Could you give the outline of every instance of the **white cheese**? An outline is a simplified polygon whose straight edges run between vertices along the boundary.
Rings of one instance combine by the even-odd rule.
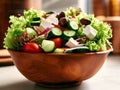
[[[45,30],[47,28],[52,25],[51,22],[47,21],[47,20],[42,18],[41,21],[40,27],[41,31]]]
[[[52,24],[58,25],[58,21],[59,22],[55,15],[52,15],[48,16],[46,20]]]
[[[90,40],[94,39],[95,35],[96,37],[97,31],[98,30],[96,30],[92,27],[89,25],[87,25],[83,31],[83,32]]]
[[[68,47],[73,48],[79,46],[79,43],[75,40],[72,38],[71,37],[65,45]]]

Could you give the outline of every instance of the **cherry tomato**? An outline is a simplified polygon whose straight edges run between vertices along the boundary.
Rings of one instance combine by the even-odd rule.
[[[56,48],[60,48],[62,45],[62,39],[58,37],[59,38],[55,38],[51,39],[55,44],[55,46]]]
[[[42,51],[41,47],[37,44],[33,42],[29,42],[31,43],[28,43],[23,46],[23,50],[24,52],[28,52],[37,53],[42,52]]]

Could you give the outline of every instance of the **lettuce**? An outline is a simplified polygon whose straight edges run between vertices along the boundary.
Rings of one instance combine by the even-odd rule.
[[[8,49],[17,50],[21,50],[21,46],[23,42],[23,39],[19,37],[23,36],[22,35],[24,31],[23,29],[17,28],[19,29],[8,28],[8,31],[5,39],[4,40],[4,48]],[[18,40],[18,38],[19,38],[19,39]]]
[[[98,31],[98,33],[95,38],[97,40],[101,39],[103,37],[107,39],[113,38],[112,37],[112,30],[110,25],[106,23],[95,18],[94,19],[92,22],[91,26]]]
[[[90,24],[94,29],[98,31],[97,35],[95,36],[94,40],[90,41],[86,41],[86,46],[88,46],[91,51],[108,50],[107,49],[107,47],[111,47],[111,43],[110,43],[109,39],[112,38],[112,30],[110,25],[106,23],[95,18],[94,15],[90,14],[87,14],[83,12],[81,12],[77,17],[76,15],[76,19],[78,23],[80,23],[80,19],[85,18],[90,19],[91,20],[91,24]],[[78,31],[79,31],[78,34],[79,37],[83,36],[82,31],[84,28],[81,27]]]
[[[94,41],[89,41],[87,42],[86,43],[87,48],[88,47],[90,51],[99,51],[100,50],[100,46]]]
[[[6,36],[4,40],[4,48],[9,49],[16,50],[20,51],[22,47],[22,45],[25,43],[24,38],[25,40],[24,33],[26,32],[26,28],[29,27],[31,22],[33,18],[39,17],[41,18],[44,14],[46,12],[42,11],[40,11],[33,9],[31,9],[27,11],[24,11],[24,16],[17,17],[15,16],[10,16],[10,22],[9,20],[10,26],[9,28],[8,28]]]
[[[78,30],[76,35],[77,35],[78,38],[86,36],[85,35],[83,32],[83,30],[85,26],[81,26]]]
[[[98,32],[95,38],[94,37],[94,41],[98,44],[96,45],[99,45],[100,49],[104,51],[105,50],[107,50],[107,47],[111,47],[111,45],[109,44],[111,44],[109,40],[111,37],[112,39],[112,30],[110,25],[106,23],[95,18],[94,18],[92,22],[91,26],[98,31]]]
[[[28,28],[29,27],[33,19],[33,18],[40,17],[40,18],[44,16],[43,15],[46,13],[44,11],[40,10],[31,9],[27,11],[25,9],[24,14],[24,18],[25,16],[27,23]]]
[[[27,23],[24,17],[22,16],[20,17],[10,16],[10,21],[9,21],[11,24],[7,31],[8,31],[4,40],[4,48],[16,50],[20,50],[21,49],[21,45],[23,41],[23,40],[24,39],[20,38],[25,31],[26,23]]]
[[[75,17],[76,15],[76,9],[72,7],[68,8],[67,8],[66,12],[66,16],[69,17],[70,16]]]

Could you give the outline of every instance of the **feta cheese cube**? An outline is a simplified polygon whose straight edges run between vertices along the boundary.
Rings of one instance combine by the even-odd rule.
[[[87,25],[83,31],[83,32],[90,40],[94,39],[94,38],[96,35],[98,31],[93,28],[92,26],[88,25]]]
[[[44,30],[48,27],[52,25],[51,22],[50,22],[45,19],[41,19],[41,23],[40,26],[41,30]]]
[[[58,25],[58,21],[59,22],[55,15],[50,15],[49,18],[48,16],[46,20],[52,24]]]
[[[70,40],[65,44],[67,47],[73,48],[79,46],[79,43],[75,40],[72,38],[68,39]]]

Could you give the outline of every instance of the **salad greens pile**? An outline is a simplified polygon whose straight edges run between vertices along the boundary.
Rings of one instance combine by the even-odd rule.
[[[87,52],[96,51],[94,52],[100,51],[104,51],[113,47],[111,45],[111,42],[108,40],[112,38],[112,30],[110,26],[106,23],[95,18],[94,15],[88,14],[85,13],[80,10],[82,9],[76,9],[72,7],[70,7],[65,11],[59,12],[61,13],[51,12],[47,12],[40,10],[31,9],[27,11],[24,11],[23,15],[19,16],[20,17],[14,16],[15,15],[10,16],[10,22],[9,20],[10,26],[8,27],[8,31],[4,40],[4,48],[18,51],[33,52],[44,52],[67,53],[76,53]]]

